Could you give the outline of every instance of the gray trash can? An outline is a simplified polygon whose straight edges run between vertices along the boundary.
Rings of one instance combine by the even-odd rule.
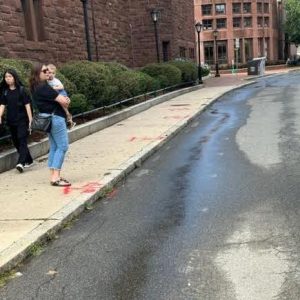
[[[248,75],[263,75],[265,72],[265,62],[266,58],[264,57],[260,57],[258,58],[254,58],[250,61],[248,63]]]

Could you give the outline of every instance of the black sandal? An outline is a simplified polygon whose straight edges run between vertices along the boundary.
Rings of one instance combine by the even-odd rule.
[[[53,186],[64,187],[71,186],[71,183],[65,179],[61,178],[53,182],[51,180],[50,184]]]

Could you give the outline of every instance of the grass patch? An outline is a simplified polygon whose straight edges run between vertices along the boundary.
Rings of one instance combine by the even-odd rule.
[[[28,251],[29,256],[37,256],[41,254],[44,250],[45,246],[45,243],[39,242],[37,242],[30,246],[30,247]]]
[[[4,286],[9,280],[13,278],[15,273],[17,272],[13,270],[11,271],[6,272],[1,275],[0,276],[0,288]]]

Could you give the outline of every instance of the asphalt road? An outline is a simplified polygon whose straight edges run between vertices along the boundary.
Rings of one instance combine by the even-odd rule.
[[[200,300],[239,300],[300,299],[300,215],[300,73],[271,78],[263,78],[256,84],[226,95],[136,170],[107,198],[97,203],[93,210],[83,214],[71,227],[60,233],[58,239],[51,243],[40,256],[33,258],[19,270],[23,275],[12,280],[0,291],[0,299],[18,300],[37,299],[93,299]]]

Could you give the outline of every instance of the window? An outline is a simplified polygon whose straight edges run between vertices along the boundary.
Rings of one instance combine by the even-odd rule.
[[[205,19],[207,20],[203,20],[202,22],[204,30],[212,30],[213,28],[213,20],[211,19]]]
[[[186,58],[186,48],[184,47],[179,47],[179,54],[180,58]]]
[[[264,13],[269,13],[269,3],[264,3]]]
[[[241,3],[233,3],[232,10],[233,13],[236,14],[241,13]]]
[[[262,17],[258,17],[257,20],[257,26],[259,27],[263,27],[263,18]]]
[[[264,27],[269,27],[269,17],[264,17]]]
[[[236,40],[235,38],[234,46],[234,50],[235,54],[234,55],[236,63],[242,63],[242,50],[241,52],[242,47],[243,39],[238,39],[239,40],[238,44],[239,42],[239,47],[235,47],[237,46],[237,38]]]
[[[195,57],[195,49],[193,48],[189,48],[189,57],[190,59],[194,59]]]
[[[214,63],[214,43],[212,42],[205,42],[203,43],[204,49],[204,54],[205,62],[210,65],[213,65]]]
[[[267,36],[267,38],[265,38],[265,56],[268,57],[270,56],[270,40]]]
[[[252,27],[252,18],[250,17],[245,17],[244,20],[244,27]]]
[[[243,6],[243,12],[246,13],[251,13],[251,3],[244,3]]]
[[[26,35],[27,39],[33,41],[41,41],[45,40],[45,34],[43,20],[43,16],[42,5],[41,0],[21,0],[22,8],[24,16],[25,27]]]
[[[265,38],[265,43],[263,38],[258,38],[258,44],[259,56],[269,56],[269,38]]]
[[[251,39],[244,39],[244,44],[245,56],[245,60],[248,61],[252,59],[253,57],[253,40]]]
[[[217,20],[216,24],[218,29],[225,28],[226,28],[226,18],[221,18],[223,19],[217,19],[216,22]]]
[[[258,38],[258,56],[264,56],[263,53],[264,53],[263,38]]]
[[[233,27],[236,28],[240,28],[241,26],[241,18],[240,17],[237,17],[233,18]]]
[[[226,12],[225,4],[216,4],[215,9],[216,14],[225,14]]]
[[[202,15],[204,16],[208,15],[212,15],[212,5],[202,5]]]
[[[169,48],[170,42],[168,41],[163,41],[162,44],[163,56],[163,60],[164,62],[169,61]]]
[[[257,3],[257,13],[262,13],[262,3]]]
[[[218,58],[218,62],[221,64],[227,64],[227,41],[217,41],[217,48]]]

